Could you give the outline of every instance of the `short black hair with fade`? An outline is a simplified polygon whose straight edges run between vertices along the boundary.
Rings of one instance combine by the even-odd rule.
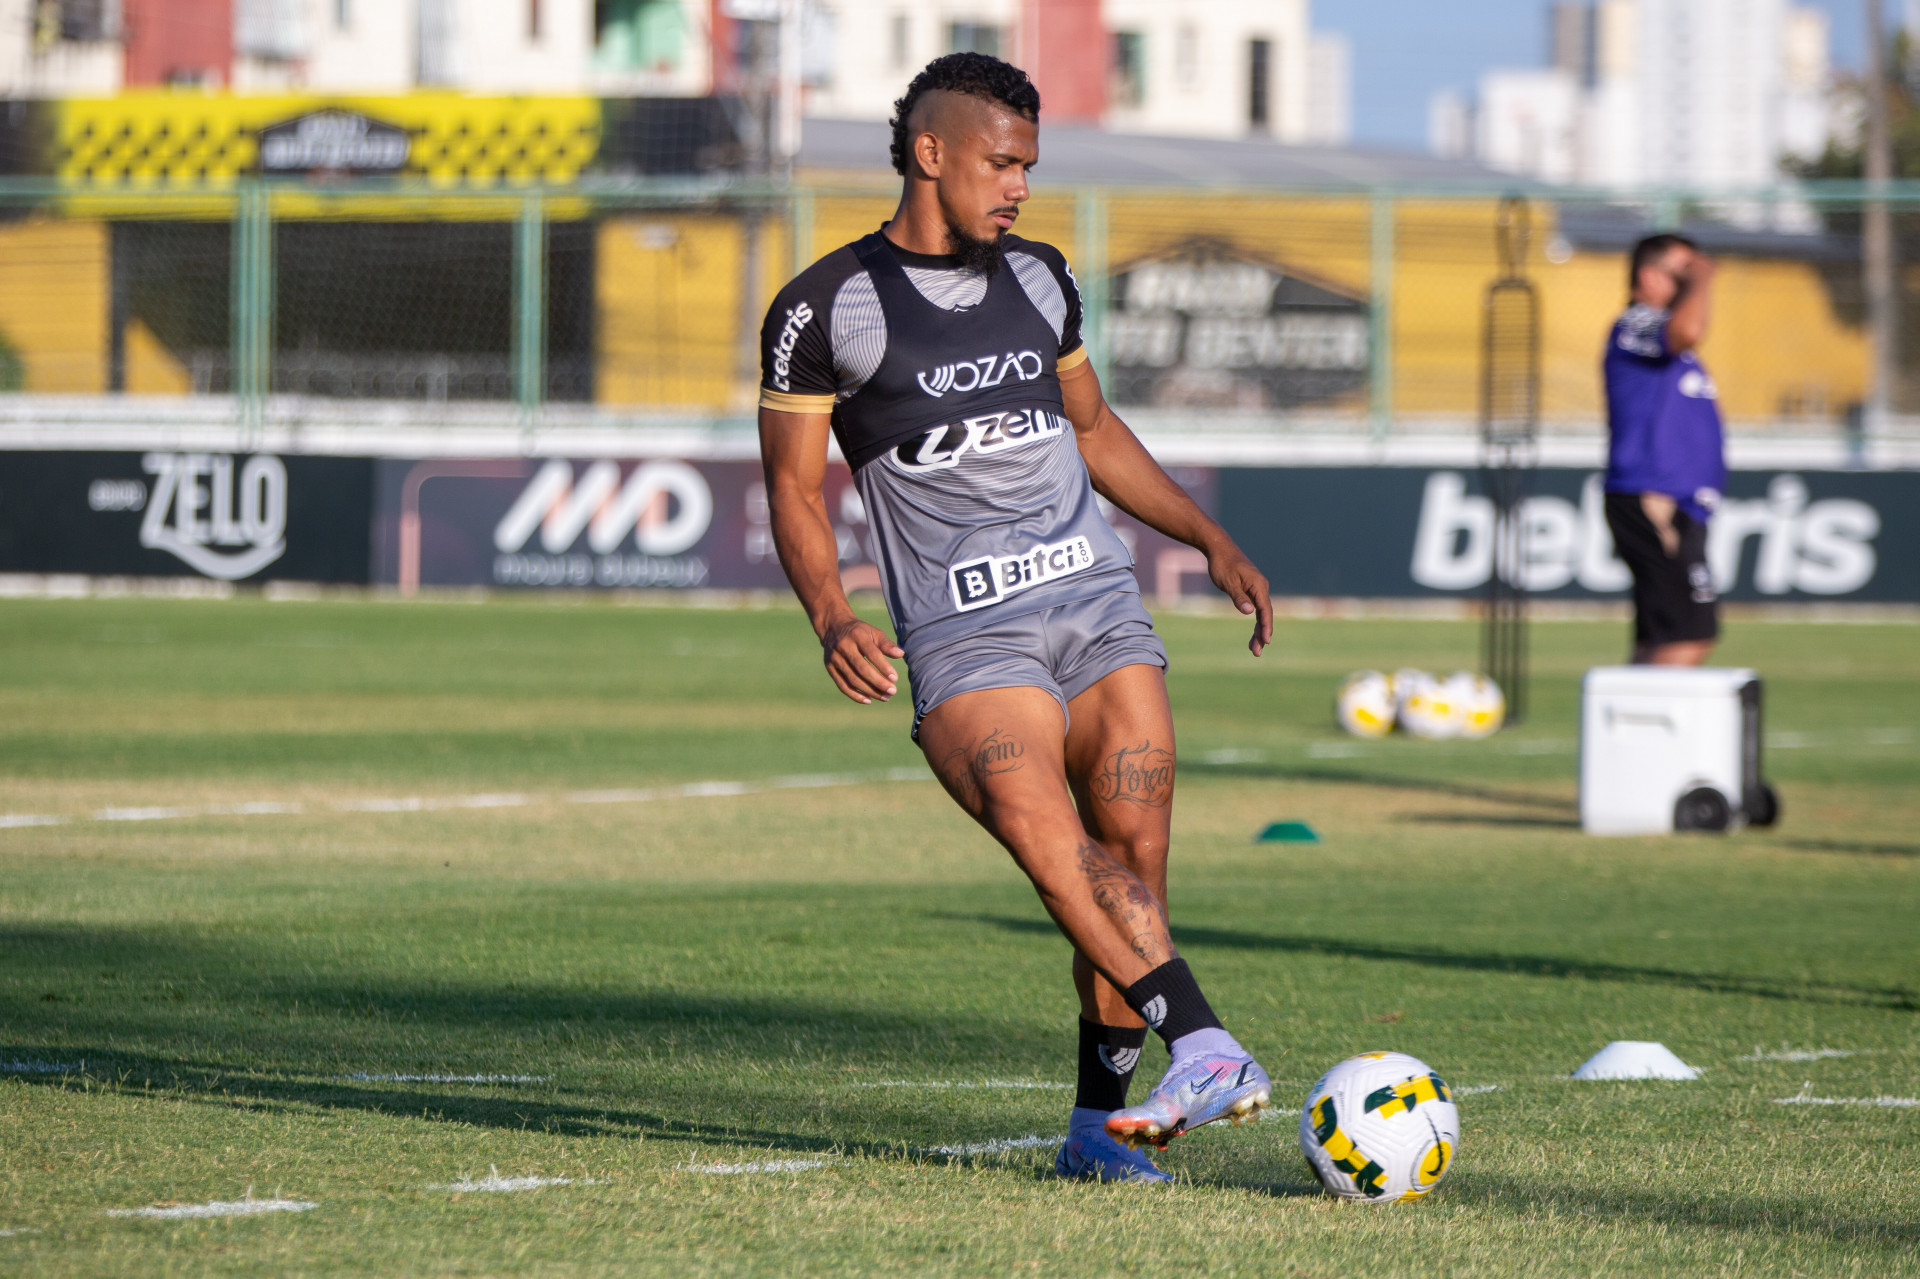
[[[1699,247],[1691,238],[1675,233],[1660,233],[1640,239],[1631,250],[1629,272],[1629,293],[1638,288],[1638,278],[1643,267],[1655,262],[1675,246],[1682,246],[1697,252]]]
[[[895,102],[892,121],[891,161],[897,173],[906,176],[909,150],[908,121],[919,100],[930,92],[945,91],[966,95],[1001,106],[1037,124],[1041,103],[1038,91],[1025,71],[997,58],[971,51],[945,55],[932,61],[911,81],[905,94]]]

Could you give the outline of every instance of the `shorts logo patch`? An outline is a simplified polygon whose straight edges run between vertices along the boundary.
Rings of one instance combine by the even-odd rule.
[[[956,609],[966,611],[994,604],[1007,596],[1053,580],[1081,572],[1093,566],[1094,558],[1088,538],[1079,536],[1057,544],[1045,545],[1011,556],[984,557],[949,567],[949,580]]]
[[[1716,601],[1717,597],[1711,567],[1702,561],[1687,565],[1687,573],[1692,601],[1699,604],[1710,604]]]

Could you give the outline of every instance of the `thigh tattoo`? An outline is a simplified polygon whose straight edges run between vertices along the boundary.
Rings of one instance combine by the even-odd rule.
[[[977,743],[955,747],[935,769],[952,795],[970,813],[978,817],[984,807],[981,778],[1018,770],[1023,767],[1024,744],[996,727]]]
[[[1091,791],[1097,799],[1109,803],[1122,801],[1156,807],[1168,806],[1172,797],[1176,757],[1172,752],[1155,746],[1148,740],[1133,748],[1123,748],[1106,759],[1101,769],[1091,780]]]

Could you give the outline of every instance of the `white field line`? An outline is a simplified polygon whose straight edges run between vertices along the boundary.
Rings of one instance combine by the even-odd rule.
[[[1859,743],[1878,746],[1906,745],[1915,742],[1914,729],[1903,727],[1888,727],[1836,732],[1770,732],[1765,735],[1765,746],[1769,749],[1793,749],[1840,746]]]
[[[1075,1086],[1067,1083],[1024,1081],[990,1080],[974,1082],[952,1081],[930,1081],[889,1080],[854,1083],[854,1087],[875,1088],[1029,1090],[1070,1090]]]
[[[703,1175],[738,1175],[760,1173],[793,1173],[820,1169],[827,1166],[832,1157],[819,1158],[747,1162],[730,1164],[684,1165],[683,1170]]]
[[[42,1233],[38,1228],[13,1228],[11,1229],[0,1229],[0,1238]]]
[[[1783,1062],[1805,1062],[1852,1057],[1871,1050],[1843,1050],[1827,1048],[1797,1050],[1784,1048],[1778,1051],[1767,1051],[1757,1047],[1753,1053],[1732,1059],[1739,1062],[1753,1063],[1770,1061]]]
[[[1497,1084],[1480,1084],[1456,1087],[1451,1090],[1454,1096],[1461,1097],[1484,1094],[1502,1090],[1503,1085]]]
[[[552,1076],[493,1074],[460,1075],[440,1073],[398,1074],[352,1073],[335,1077],[344,1080],[371,1082],[512,1084],[551,1082]]]
[[[1860,1106],[1890,1108],[1920,1108],[1920,1098],[1908,1098],[1885,1096],[1870,1098],[1827,1098],[1811,1096],[1811,1082],[1804,1084],[1801,1092],[1791,1097],[1774,1099],[1774,1104],[1786,1105],[1839,1106]]]
[[[540,794],[498,793],[446,796],[373,797],[336,800],[327,805],[334,811],[352,813],[400,813],[523,807],[557,798],[558,802],[583,805],[640,803],[679,798],[735,797],[779,790],[853,786],[876,783],[931,780],[931,774],[920,768],[895,768],[862,773],[779,776],[764,782],[737,780],[712,780],[665,787],[575,791],[555,797]],[[61,825],[75,820],[120,823],[175,820],[214,816],[300,815],[308,808],[295,802],[253,801],[189,806],[105,807],[83,815],[0,813],[0,830]]]
[[[75,1073],[84,1070],[84,1063],[65,1063],[34,1061],[14,1061],[12,1062],[0,1062],[0,1073],[45,1074]]]
[[[565,1177],[500,1177],[496,1166],[490,1166],[490,1176],[477,1180],[466,1178],[450,1184],[430,1186],[429,1189],[466,1193],[507,1193],[539,1189],[551,1186],[584,1185],[600,1184],[592,1179],[578,1180]]]
[[[941,1146],[922,1149],[916,1153],[958,1157],[998,1153],[1058,1145],[1068,1139],[1064,1135],[1049,1137],[1032,1135],[1016,1138],[993,1140],[953,1146]]]
[[[218,1201],[188,1205],[159,1205],[133,1209],[108,1209],[106,1215],[114,1217],[161,1219],[176,1219],[242,1216],[276,1212],[305,1212],[319,1207],[318,1203],[302,1200],[272,1199],[259,1200],[249,1198],[239,1201]]]

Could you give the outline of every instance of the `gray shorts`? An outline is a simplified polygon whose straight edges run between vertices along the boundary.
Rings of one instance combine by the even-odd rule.
[[[1067,703],[1108,675],[1127,665],[1146,664],[1166,668],[1168,657],[1137,592],[1114,591],[1096,597],[983,623],[980,627],[906,656],[914,706],[913,737],[917,741],[920,722],[938,704],[958,694],[995,688],[1036,687],[1051,693],[1071,721]]]

